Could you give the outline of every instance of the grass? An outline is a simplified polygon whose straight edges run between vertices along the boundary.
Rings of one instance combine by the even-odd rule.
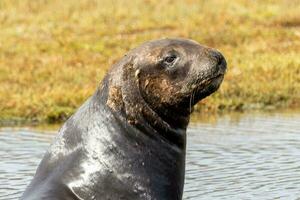
[[[96,1],[92,0],[67,0],[63,1],[53,0],[0,0],[0,120],[29,120],[54,122],[63,120],[71,114],[89,96],[94,92],[109,66],[120,58],[130,49],[147,40],[168,37],[184,37],[193,39],[203,44],[219,49],[226,56],[228,63],[228,72],[220,90],[211,97],[206,99],[197,106],[197,111],[219,111],[276,108],[283,107],[296,107],[300,105],[300,0],[273,0],[257,1],[239,0],[235,1],[225,0],[198,1],[194,0],[181,1],[159,0],[135,0],[131,1],[111,0]]]

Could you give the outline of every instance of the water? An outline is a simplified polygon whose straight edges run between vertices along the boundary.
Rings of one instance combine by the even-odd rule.
[[[193,199],[197,200],[218,199],[300,199],[300,112],[296,113],[262,114],[254,114],[238,116],[223,116],[212,122],[202,119],[192,123],[188,131],[188,138],[186,172],[184,199]],[[17,199],[21,194],[32,177],[42,156],[55,134],[42,132],[35,132],[29,129],[2,129],[0,133],[0,200]]]

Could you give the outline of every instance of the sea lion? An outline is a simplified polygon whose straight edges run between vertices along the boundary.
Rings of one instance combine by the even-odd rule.
[[[21,199],[25,200],[88,199],[115,200],[119,199],[134,200],[178,200],[182,198],[185,169],[186,130],[193,107],[197,102],[216,91],[222,82],[226,69],[226,62],[222,54],[215,50],[201,45],[194,41],[183,39],[162,39],[148,42],[132,50],[117,63],[113,65],[94,94],[66,122],[61,128],[57,137],[46,153],[40,164],[32,181],[24,193]]]

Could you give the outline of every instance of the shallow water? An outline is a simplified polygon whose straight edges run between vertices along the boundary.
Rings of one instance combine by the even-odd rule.
[[[188,131],[188,137],[185,190],[184,199],[259,199],[300,199],[300,112],[295,113],[261,114],[252,114],[237,116],[230,115],[207,121],[203,118],[199,121],[194,119]],[[32,177],[42,156],[55,134],[47,132],[40,132],[29,129],[0,129],[0,200],[17,199],[21,194]]]

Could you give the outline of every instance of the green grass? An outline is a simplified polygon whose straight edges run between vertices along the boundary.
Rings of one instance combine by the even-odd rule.
[[[217,93],[201,102],[197,107],[197,111],[220,111],[254,109],[263,109],[300,106],[300,0],[273,0],[257,1],[239,0],[235,1],[225,0],[198,1],[194,0],[181,1],[159,0],[130,1],[120,0],[108,1],[78,0],[52,1],[40,0],[0,0],[0,118],[10,120],[22,119],[54,122],[65,119],[88,97],[92,94],[111,64],[115,62],[129,50],[147,40],[168,37],[184,37],[193,39],[203,44],[219,49],[226,56],[228,63],[228,72],[221,88]]]

